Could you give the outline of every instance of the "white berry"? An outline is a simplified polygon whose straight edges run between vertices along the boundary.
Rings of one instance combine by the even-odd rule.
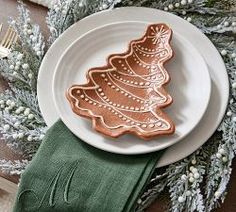
[[[232,22],[232,26],[236,26],[236,22]]]
[[[29,79],[31,79],[33,75],[31,74],[33,73],[29,73],[28,75]]]
[[[227,116],[231,116],[232,114],[231,110],[230,112],[229,110],[227,113]]]
[[[32,34],[32,30],[30,29],[28,30],[27,31],[27,32],[29,35]]]
[[[21,64],[20,60],[19,62],[18,60],[16,63],[17,66],[20,66]]]
[[[187,177],[184,173],[181,177],[181,180],[185,181],[186,179],[187,181]]]
[[[200,175],[197,171],[195,174],[194,172],[194,178],[197,179],[201,176]]]
[[[189,182],[193,183],[195,181],[194,177],[190,177],[189,180]]]
[[[29,67],[29,65],[25,63],[25,64],[22,65],[23,70],[24,69],[28,69]]]
[[[231,119],[233,120],[231,121],[236,122],[236,116]]]
[[[13,76],[17,76],[18,74],[15,70],[13,73]]]
[[[196,160],[194,159],[190,162],[194,165],[196,164]]]
[[[192,20],[191,16],[190,18],[189,16],[187,19],[188,22],[191,22]]]
[[[220,159],[222,156],[220,153],[216,153],[216,157]]]
[[[219,198],[221,194],[219,191],[216,191],[214,195],[216,198]]]
[[[224,149],[222,147],[221,150],[220,148],[218,152],[221,154],[225,154],[226,153]]]
[[[182,11],[182,15],[186,15],[186,11]]]
[[[189,5],[190,4],[193,3],[193,0],[188,0]]]
[[[236,53],[232,53],[231,56],[231,57],[235,58],[236,57]]]
[[[30,109],[28,108],[26,108],[24,112],[25,113],[23,114],[28,116],[30,112]]]
[[[227,157],[222,157],[222,161],[225,162],[229,161],[228,160]]]
[[[177,2],[176,4],[175,2],[175,6],[177,9],[180,5],[181,4]]]
[[[187,1],[185,0],[181,0],[181,5],[186,5],[187,3]]]
[[[174,8],[173,4],[169,4],[168,7],[170,10],[173,10]]]
[[[30,141],[34,140],[33,139],[32,136],[28,136],[27,140]]]
[[[41,51],[37,51],[36,53],[38,57],[39,56],[41,55]]]
[[[190,166],[189,170],[192,171],[194,168],[194,166]]]
[[[12,70],[15,68],[13,67],[15,66],[11,65],[8,67]]]
[[[14,70],[19,70],[19,66],[16,65],[14,68]]]
[[[227,52],[224,48],[221,52],[221,55],[224,56],[228,53]]]
[[[23,58],[23,54],[18,54],[17,57],[18,60],[21,60]]]
[[[165,7],[164,10],[167,11],[168,11],[168,7]]]
[[[18,136],[18,138],[23,138],[24,136],[24,134],[23,133],[19,133]]]
[[[28,119],[33,119],[34,117],[34,115],[33,114],[29,114],[28,117]]]
[[[8,105],[12,104],[11,103],[11,100],[7,100],[6,103]]]
[[[3,126],[3,129],[6,131],[10,129],[10,126],[7,124]]]
[[[186,199],[182,196],[181,196],[179,197],[178,198],[178,202],[183,203],[185,200]]]
[[[223,27],[220,25],[221,24],[217,25],[217,29],[221,29]]]
[[[229,22],[227,21],[225,21],[224,24],[225,27],[229,26]]]
[[[236,82],[235,82],[233,83],[232,84],[232,88],[234,88],[235,90],[236,86]]]
[[[4,100],[0,100],[0,104],[4,104]]]
[[[192,171],[192,173],[197,173],[199,171],[195,168],[193,168]]]

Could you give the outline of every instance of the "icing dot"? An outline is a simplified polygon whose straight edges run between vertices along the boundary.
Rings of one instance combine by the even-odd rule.
[[[84,96],[84,95],[80,95],[80,96],[83,100]]]
[[[129,109],[129,107],[127,106],[124,108]]]
[[[152,128],[154,127],[154,124],[149,124],[149,127]]]
[[[98,105],[99,108],[103,107],[101,106],[103,105]]]
[[[93,105],[97,105],[97,103],[95,102],[93,102]]]
[[[117,111],[116,113],[115,111],[115,115],[118,115]]]
[[[122,106],[121,104],[121,108],[124,108],[123,104]]]
[[[116,106],[116,103],[113,103],[113,106]]]
[[[112,101],[109,101],[109,104],[112,104]]]
[[[158,122],[156,125],[159,127],[162,125],[161,122]]]
[[[85,101],[88,101],[88,98],[85,98]]]
[[[114,89],[116,87],[113,85],[110,87]]]
[[[146,124],[142,124],[142,126],[140,127],[146,128],[148,126]]]
[[[133,122],[132,120],[131,124],[135,124],[134,120]]]
[[[140,81],[139,85],[143,85],[145,83],[141,82]]]
[[[119,60],[118,63],[121,63],[123,61]]]
[[[117,104],[118,107],[120,107],[120,104]]]
[[[108,80],[109,79],[105,78],[104,81],[107,82]]]
[[[128,93],[123,94],[126,96],[128,96]]]
[[[130,107],[131,110],[134,110],[134,107]]]
[[[102,92],[102,89],[100,88],[97,90],[100,92]]]
[[[140,123],[136,123],[137,127],[138,126],[142,125]]]
[[[135,85],[138,85],[138,82],[134,82]]]
[[[106,99],[104,100],[108,99],[105,95],[103,98],[104,99]]]
[[[136,98],[134,97],[131,99],[136,100]]]
[[[121,89],[117,88],[116,87],[116,91],[119,91]]]
[[[124,117],[121,119],[125,121],[125,120],[128,118]]]
[[[99,94],[102,96],[106,95],[102,92],[102,93]]]
[[[106,84],[111,85],[111,83],[109,82]]]
[[[135,110],[138,111],[139,111],[139,108],[136,107]]]
[[[119,91],[122,93],[120,94],[124,94],[124,91],[123,90]]]
[[[80,90],[77,90],[76,93],[79,94],[81,93]]]
[[[145,85],[150,85],[150,83],[148,82],[146,82]]]
[[[129,123],[130,121],[131,120],[127,119],[126,122]]]
[[[120,118],[124,117],[123,116],[119,114],[118,117]]]
[[[101,74],[101,77],[104,78],[105,78],[105,74]]]
[[[92,101],[90,99],[89,103],[92,104]]]
[[[110,106],[108,109],[109,110],[111,110]]]
[[[135,101],[140,102],[140,100],[138,99]]]

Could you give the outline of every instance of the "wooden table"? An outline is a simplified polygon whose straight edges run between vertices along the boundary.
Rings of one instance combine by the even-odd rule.
[[[224,204],[223,204],[221,208],[216,210],[218,212],[235,212],[236,210],[236,203],[235,199],[236,193],[236,160],[233,165],[233,170],[234,170],[232,174],[231,181],[228,187],[228,194]],[[25,1],[26,5],[27,5],[31,12],[31,16],[34,22],[38,23],[40,25],[43,32],[45,36],[48,36],[48,30],[45,22],[45,18],[47,11],[47,9],[41,6]],[[10,16],[15,17],[17,14],[17,9],[16,11],[17,4],[16,0],[0,0],[0,23],[3,23],[6,29],[8,17]],[[166,203],[165,205],[166,199],[161,199],[163,200],[159,200],[155,201],[147,211],[150,212],[161,212],[165,211]],[[0,143],[0,158],[3,158],[7,156],[11,155],[11,158],[17,159],[18,157],[9,149],[5,146]],[[0,91],[4,89],[4,82],[0,80]],[[6,176],[14,182],[18,181],[17,180],[17,177],[12,177]]]

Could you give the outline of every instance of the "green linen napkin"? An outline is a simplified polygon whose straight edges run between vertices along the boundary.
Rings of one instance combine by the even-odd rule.
[[[68,211],[83,212],[121,212],[132,211],[135,203],[140,193],[149,179],[162,152],[158,152],[150,154],[129,156],[109,153],[95,148],[85,143],[72,134],[62,121],[58,121],[48,131],[43,142],[34,158],[22,175],[17,196],[15,201],[14,212],[31,211],[38,211],[43,212],[49,211],[64,212]]]

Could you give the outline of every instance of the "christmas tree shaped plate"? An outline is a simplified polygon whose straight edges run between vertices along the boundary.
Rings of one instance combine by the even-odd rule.
[[[191,44],[180,35],[173,33],[173,38],[170,47],[169,42],[171,35],[171,30],[166,24],[153,24],[148,27],[148,23],[136,22],[125,22],[107,25],[89,32],[73,43],[62,56],[57,66],[54,78],[53,86],[54,100],[61,118],[72,132],[86,142],[96,147],[107,151],[125,154],[137,154],[155,151],[171,145],[185,137],[198,123],[206,110],[209,100],[211,87],[209,74],[204,60]],[[77,115],[88,117],[93,120],[93,126],[96,130],[112,137],[116,137],[127,132],[135,134],[144,139],[152,139],[148,142],[131,135],[124,135],[115,139],[97,133],[91,126],[91,122]],[[174,132],[174,123],[177,129],[173,135],[153,137],[157,135],[170,134]],[[169,61],[172,56],[172,48],[176,55]],[[171,76],[171,82],[164,86],[169,80]],[[67,99],[64,97],[68,89]],[[163,63],[168,61],[164,68]],[[158,45],[158,49],[153,48]],[[169,106],[173,99],[173,104]]]

